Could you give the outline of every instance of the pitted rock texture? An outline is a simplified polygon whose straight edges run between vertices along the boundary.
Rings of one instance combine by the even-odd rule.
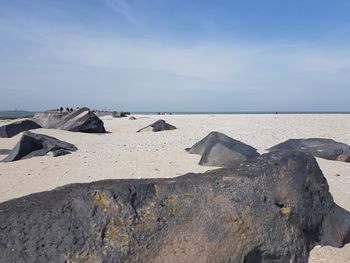
[[[0,204],[0,262],[247,262],[290,262],[295,263],[308,262],[309,251],[317,244],[340,247],[349,242],[350,230],[350,213],[337,206],[328,190],[328,184],[314,158],[308,154],[290,151],[268,153],[243,163],[235,168],[224,168],[200,174],[188,174],[171,179],[127,180],[109,180],[83,184],[76,184],[64,186],[51,191],[34,194]]]

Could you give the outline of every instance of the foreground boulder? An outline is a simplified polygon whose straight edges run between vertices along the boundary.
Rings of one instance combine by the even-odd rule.
[[[41,128],[41,126],[35,122],[34,122],[30,120],[22,120],[24,121],[20,121],[8,124],[0,127],[0,138],[10,138],[24,131]]]
[[[185,150],[192,154],[198,154],[202,156],[199,162],[200,165],[207,166],[230,167],[234,166],[246,160],[250,159],[259,155],[255,148],[243,143],[228,136],[219,132],[212,132],[190,148],[188,148]]]
[[[27,159],[36,156],[41,156],[45,155],[49,152],[52,152],[54,157],[63,155],[71,153],[71,151],[75,151],[78,149],[74,145],[57,139],[53,137],[45,135],[33,133],[26,131],[22,136],[20,140],[3,161],[4,162],[9,162],[16,161],[22,159]]]
[[[176,127],[171,125],[167,123],[163,120],[159,120],[155,122],[154,123],[139,130],[137,132],[151,131],[156,132],[168,130],[172,130],[176,129]]]
[[[84,184],[76,184],[64,186],[51,191],[34,194],[0,204],[0,262],[245,262],[249,263],[262,262],[308,262],[309,251],[317,244],[341,247],[350,240],[350,213],[335,204],[329,191],[327,182],[313,157],[301,152],[273,152],[250,160],[235,168],[224,168],[200,174],[190,174],[170,179],[128,180],[108,180]]]
[[[106,133],[104,126],[103,121],[87,108],[81,108],[70,112],[68,111],[48,111],[34,114],[33,120],[44,128],[53,129],[57,129],[71,131],[75,132],[96,133]]]
[[[347,162],[350,162],[350,146],[346,144],[338,142],[331,139],[315,138],[309,138],[307,139],[290,139],[286,141],[276,145],[270,148],[269,151],[284,150],[296,150],[304,152],[309,153],[317,157],[326,159],[331,160],[335,160]]]

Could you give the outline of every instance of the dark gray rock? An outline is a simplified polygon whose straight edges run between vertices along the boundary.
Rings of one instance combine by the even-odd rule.
[[[58,150],[54,150],[52,151],[53,157],[63,156],[64,155],[71,154],[71,151],[70,150],[62,149],[56,149]]]
[[[133,116],[131,116],[130,115],[129,120],[136,120],[137,118]]]
[[[116,112],[112,111],[107,111],[93,110],[93,113],[100,118],[102,117],[109,116],[114,116],[112,115]]]
[[[76,132],[95,133],[106,133],[104,126],[103,121],[99,118],[91,111],[87,108],[81,108],[75,110],[71,112],[67,111],[51,111],[36,113],[33,120],[44,128],[53,129],[58,129]]]
[[[126,117],[131,114],[128,112],[114,112],[113,115],[114,118],[121,118]]]
[[[168,130],[172,130],[176,129],[176,127],[171,125],[167,123],[163,120],[159,120],[155,122],[154,123],[139,130],[136,132],[151,131],[156,132]]]
[[[259,154],[256,149],[250,146],[219,132],[210,132],[207,136],[197,143],[190,148],[188,148],[185,150],[192,154],[198,154],[202,156],[201,160],[199,162],[200,165],[207,166],[230,167],[234,166],[244,161],[254,157],[259,156]]]
[[[0,149],[0,155],[6,155],[10,153],[12,151],[8,149]]]
[[[36,156],[43,156],[49,152],[53,152],[53,156],[59,156],[70,153],[78,149],[72,144],[62,141],[50,136],[39,134],[32,133],[28,131],[24,132],[20,140],[5,159],[1,162],[9,162],[16,161],[22,159],[27,159]]]
[[[131,114],[129,113],[131,112],[126,112],[120,111],[122,112],[112,111],[105,111],[95,110],[94,112],[96,116],[101,117],[107,116],[111,116],[115,118],[119,118],[126,117]]]
[[[41,126],[35,122],[30,120],[22,120],[24,121],[20,121],[8,124],[0,127],[0,138],[10,138],[24,131],[41,128]]]
[[[108,180],[84,184],[75,184],[5,202],[0,205],[0,262],[191,262],[266,262],[293,263],[308,262],[309,251],[317,244],[339,247],[350,241],[350,213],[335,204],[329,191],[327,182],[313,157],[301,152],[273,152],[250,160],[235,168],[226,168],[210,171],[203,174],[187,174],[178,178],[166,179],[131,180]]]
[[[307,139],[290,139],[286,141],[276,145],[268,149],[268,151],[285,150],[295,150],[304,152],[309,153],[317,157],[326,159],[331,160],[335,160],[347,162],[350,162],[350,146],[346,144],[335,141],[331,139],[315,138],[309,138]]]

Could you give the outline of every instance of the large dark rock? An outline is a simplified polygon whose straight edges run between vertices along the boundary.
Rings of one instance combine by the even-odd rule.
[[[209,166],[227,167],[231,167],[243,162],[244,161],[254,157],[259,156],[259,154],[256,149],[250,146],[232,138],[224,134],[217,132],[211,132],[204,138],[200,141],[195,144],[190,148],[185,149],[190,153],[202,155],[202,157],[199,162],[200,165]]]
[[[10,138],[24,131],[41,128],[41,126],[34,122],[30,120],[22,120],[24,121],[20,121],[8,124],[0,127],[0,138]]]
[[[136,132],[151,131],[156,132],[168,130],[172,130],[176,129],[176,127],[167,123],[163,120],[159,120],[155,122],[154,123],[139,130]]]
[[[71,153],[71,151],[75,151],[78,149],[74,145],[57,139],[53,137],[45,135],[33,133],[26,131],[22,136],[20,140],[3,161],[4,162],[9,162],[16,161],[22,159],[27,159],[36,156],[42,156],[48,153],[48,152],[52,152],[54,157],[63,155]]]
[[[126,180],[108,180],[85,184],[75,184],[5,202],[0,205],[0,262],[180,262],[280,262],[307,262],[310,250],[317,244],[341,247],[350,240],[350,213],[335,204],[329,191],[327,182],[313,157],[301,152],[273,152],[250,160],[235,168],[225,168],[200,174],[189,174],[172,179]]]
[[[286,141],[276,145],[267,150],[271,151],[282,150],[296,150],[309,153],[317,157],[326,159],[331,160],[336,160],[341,161],[350,162],[350,146],[346,144],[335,141],[331,139],[315,138],[310,138],[306,139],[290,139]]]
[[[91,111],[87,108],[81,108],[71,112],[65,111],[48,111],[34,114],[33,120],[44,128],[53,129],[58,129],[76,132],[95,133],[106,133],[104,126],[103,121],[99,118]]]

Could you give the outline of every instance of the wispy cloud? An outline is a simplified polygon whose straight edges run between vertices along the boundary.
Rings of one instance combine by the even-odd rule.
[[[106,4],[106,5],[119,14],[123,16],[130,22],[137,25],[138,21],[135,17],[129,3],[128,4],[127,0],[103,0]]]
[[[124,106],[125,109],[139,110],[293,110],[295,105],[305,105],[298,110],[311,110],[322,109],[323,103],[331,105],[330,100],[336,101],[339,109],[347,109],[346,92],[350,78],[350,53],[347,48],[325,47],[320,43],[301,43],[289,42],[285,44],[230,41],[203,41],[190,45],[141,39],[128,39],[114,34],[87,31],[83,28],[51,22],[23,19],[13,15],[11,19],[0,18],[0,89],[7,89],[0,98],[0,105],[5,108],[11,108],[15,103],[16,107],[38,109],[28,106],[34,103],[43,109],[66,103],[94,105],[100,107]],[[114,4],[117,12],[121,13],[130,21],[135,21],[132,11],[126,1],[107,1]],[[330,87],[336,87],[337,91],[330,95]]]

